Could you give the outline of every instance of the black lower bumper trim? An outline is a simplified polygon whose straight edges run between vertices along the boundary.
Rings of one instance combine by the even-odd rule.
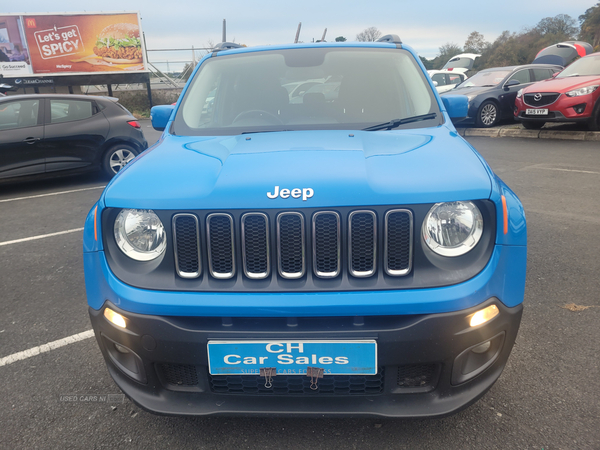
[[[253,318],[225,319],[160,317],[127,313],[109,303],[105,305],[127,317],[127,329],[118,328],[105,319],[103,312],[90,309],[91,321],[111,375],[123,392],[142,408],[159,414],[180,415],[242,414],[303,416],[308,415],[414,417],[444,416],[458,411],[475,401],[489,389],[501,374],[514,344],[522,314],[522,305],[508,309],[494,297],[476,307],[457,312],[427,315],[366,317],[358,322],[352,317],[331,318],[328,326],[323,326],[322,318],[301,318],[297,321]],[[299,375],[273,377],[273,387],[265,388],[265,378],[253,375],[210,375],[207,366],[207,340],[250,340],[376,339],[379,367],[377,375],[363,376],[325,376],[317,390],[311,389],[308,377]],[[133,377],[114,363],[115,358],[111,356],[113,341],[120,349],[124,347],[141,360],[140,374]],[[493,303],[499,307],[500,314],[484,325],[470,327],[466,317]],[[475,355],[464,360],[471,348]]]

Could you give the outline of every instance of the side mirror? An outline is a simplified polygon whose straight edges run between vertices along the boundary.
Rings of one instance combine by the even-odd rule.
[[[438,85],[438,82],[437,81],[433,81],[434,88],[435,87],[439,86]]]
[[[163,131],[166,127],[168,123],[172,113],[174,110],[174,105],[159,105],[161,106],[156,106],[151,109],[151,120],[153,128],[158,131]]]
[[[514,86],[522,84],[517,80],[509,80],[504,86],[505,89]]]
[[[455,120],[462,119],[466,118],[468,114],[468,98],[464,95],[445,95],[441,97],[444,106],[447,112],[451,119]]]

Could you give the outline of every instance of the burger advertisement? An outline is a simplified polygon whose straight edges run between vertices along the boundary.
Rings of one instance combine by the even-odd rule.
[[[5,41],[4,48],[0,43],[0,48],[9,60],[5,67],[0,65],[0,72],[5,76],[17,75],[21,76],[29,74],[38,76],[68,74],[68,75],[101,72],[106,73],[147,72],[139,14],[135,12],[125,13],[79,13],[58,15],[46,14],[15,16],[0,16],[0,23],[5,19],[15,25],[6,29],[5,36],[0,36],[0,41]],[[13,54],[20,59],[10,59]]]

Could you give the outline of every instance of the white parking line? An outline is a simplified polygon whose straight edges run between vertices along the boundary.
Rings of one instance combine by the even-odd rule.
[[[17,198],[5,199],[0,200],[0,203],[7,202],[36,198],[59,195],[78,192],[86,191],[91,190],[102,189],[107,186],[96,186],[98,187],[85,188],[73,190],[56,192],[52,193],[36,195],[32,196],[22,197]]]
[[[581,173],[592,174],[600,174],[600,172],[589,171],[583,170],[566,169],[558,168],[538,167],[534,167],[537,169],[550,170],[558,171],[571,172]]]
[[[44,353],[64,346],[90,338],[94,336],[93,330],[90,330],[77,334],[39,346],[23,351],[4,357],[0,359],[0,367]]]
[[[74,229],[58,232],[48,234],[44,235],[40,235],[31,237],[8,241],[0,242],[0,246],[10,245],[13,244],[30,241],[60,235],[81,231],[85,228],[77,228]]]

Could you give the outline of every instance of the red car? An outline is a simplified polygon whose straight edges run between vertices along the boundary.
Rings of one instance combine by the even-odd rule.
[[[600,132],[600,51],[586,56],[576,61],[559,73],[553,78],[533,84],[519,91],[515,103],[515,118],[523,123],[524,127],[530,129],[539,129],[547,122],[586,122],[590,130]]]

